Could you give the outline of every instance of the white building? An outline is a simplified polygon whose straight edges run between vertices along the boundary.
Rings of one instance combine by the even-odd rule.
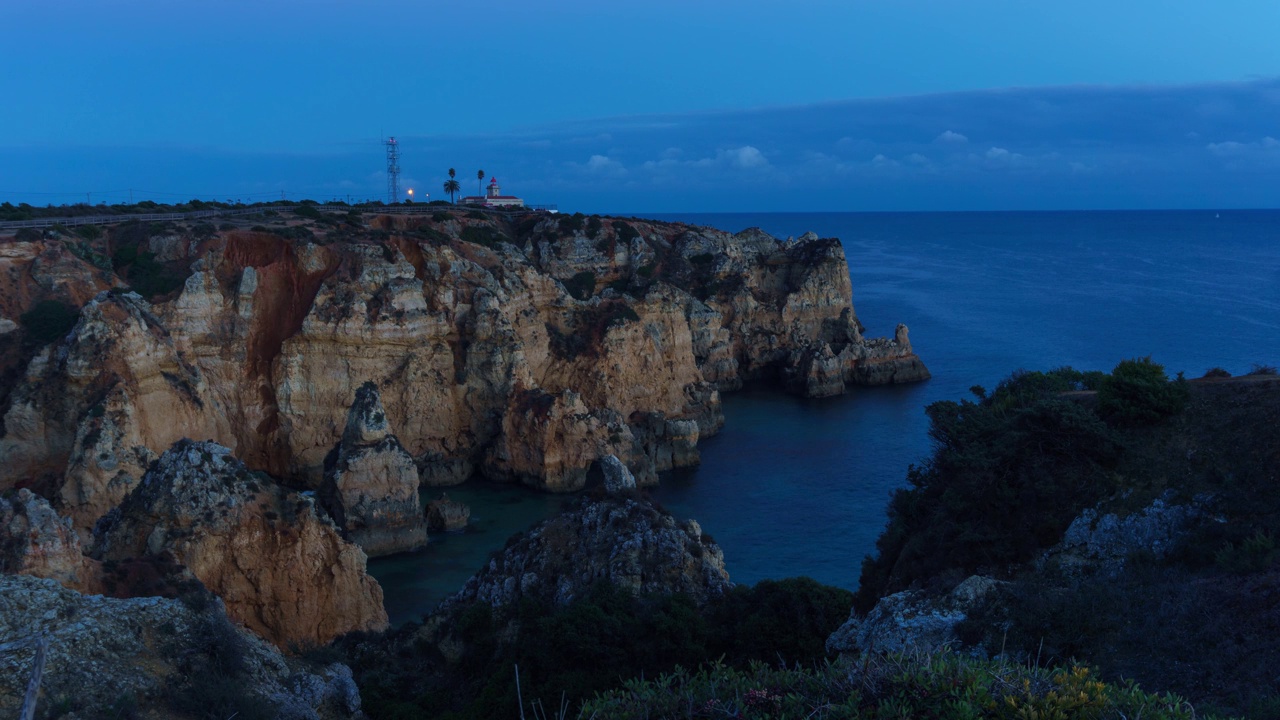
[[[490,207],[524,207],[524,201],[519,197],[501,194],[501,189],[495,176],[491,181],[484,196],[467,196],[460,199],[460,204]]]

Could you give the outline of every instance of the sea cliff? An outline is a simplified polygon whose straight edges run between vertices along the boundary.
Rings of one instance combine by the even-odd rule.
[[[367,382],[377,388],[389,433],[413,461],[424,486],[460,483],[475,474],[561,492],[581,489],[594,462],[615,454],[647,485],[663,470],[698,462],[696,444],[723,424],[719,394],[753,380],[774,380],[802,395],[832,395],[856,384],[907,382],[929,377],[901,325],[893,339],[867,339],[854,311],[847,262],[840,241],[809,236],[783,241],[755,229],[733,234],[681,224],[534,213],[512,219],[443,210],[423,216],[332,214],[314,211],[278,217],[273,225],[197,232],[189,228],[123,225],[91,243],[46,239],[38,243],[1,243],[15,285],[13,315],[44,297],[82,305],[73,328],[33,350],[4,407],[0,487],[28,486],[58,504],[83,535],[135,485],[152,461],[182,437],[218,442],[248,465],[298,487],[320,489],[327,457],[341,444],[350,409]],[[137,277],[141,256],[162,267],[168,286]],[[70,285],[79,291],[41,294],[40,288]],[[113,276],[79,255],[101,264],[112,257]],[[161,291],[145,297],[125,285]]]

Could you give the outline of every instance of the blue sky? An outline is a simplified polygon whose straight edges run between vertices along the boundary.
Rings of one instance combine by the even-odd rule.
[[[570,210],[625,212],[654,211],[1024,209],[1139,207],[1273,207],[1280,196],[1280,3],[1242,0],[1039,3],[1010,0],[859,0],[795,2],[687,2],[427,3],[338,0],[174,3],[167,0],[68,0],[46,3],[9,1],[0,59],[9,102],[0,114],[0,200],[53,203],[137,198],[312,196],[379,196],[383,191],[380,133],[401,137],[405,183],[438,194],[448,166],[473,179],[477,167],[500,178],[507,191]]]

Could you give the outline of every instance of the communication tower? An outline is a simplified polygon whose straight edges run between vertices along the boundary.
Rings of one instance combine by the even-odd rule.
[[[385,141],[387,165],[387,183],[388,203],[394,204],[399,201],[399,175],[400,171],[399,162],[398,144],[396,139],[393,135]]]

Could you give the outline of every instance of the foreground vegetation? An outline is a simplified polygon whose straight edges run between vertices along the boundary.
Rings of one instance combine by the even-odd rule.
[[[1005,719],[1010,720],[1079,720],[1138,718],[1149,720],[1191,720],[1200,717],[1190,705],[1174,695],[1151,695],[1130,684],[1114,685],[1098,681],[1087,667],[1077,665],[1055,670],[1043,670],[1006,662],[977,660],[953,654],[846,658],[808,668],[771,667],[759,662],[742,671],[717,663],[692,672],[682,669],[649,681],[635,680],[614,691],[597,696],[584,705],[578,717],[605,720],[640,718],[740,718],[744,720],[786,718],[868,720],[922,718],[949,720]]]
[[[586,595],[559,609],[528,602],[508,613],[478,602],[453,620],[461,646],[448,656],[412,626],[391,638],[349,638],[344,645],[364,698],[365,711],[373,718],[508,718],[519,704],[514,667],[521,667],[520,692],[526,698],[562,699],[576,709],[582,701],[634,677],[654,677],[679,667],[696,667],[708,659],[722,658],[726,666],[746,669],[753,662],[813,664],[826,658],[825,638],[847,617],[852,593],[805,579],[762,582],[753,587],[739,587],[701,610],[685,594],[637,596],[605,582],[597,583]]]
[[[1048,665],[1082,661],[1096,665],[1105,679],[1125,678],[1190,697],[1200,708],[1259,718],[1280,718],[1280,603],[1280,557],[1275,540],[1280,534],[1280,494],[1274,470],[1280,466],[1280,384],[1269,367],[1256,366],[1249,377],[1232,378],[1220,369],[1199,382],[1167,377],[1158,363],[1143,359],[1121,362],[1111,374],[1060,370],[1016,373],[990,392],[974,387],[975,400],[935,403],[928,408],[935,451],[923,465],[911,469],[908,487],[894,495],[876,557],[865,560],[855,606],[865,613],[883,596],[911,588],[938,597],[973,573],[1008,581],[957,628],[964,645]],[[1167,547],[1135,546],[1119,571],[1045,562],[1046,551],[1060,542],[1067,527],[1088,508],[1125,517],[1157,501],[1191,509],[1192,519]]]

